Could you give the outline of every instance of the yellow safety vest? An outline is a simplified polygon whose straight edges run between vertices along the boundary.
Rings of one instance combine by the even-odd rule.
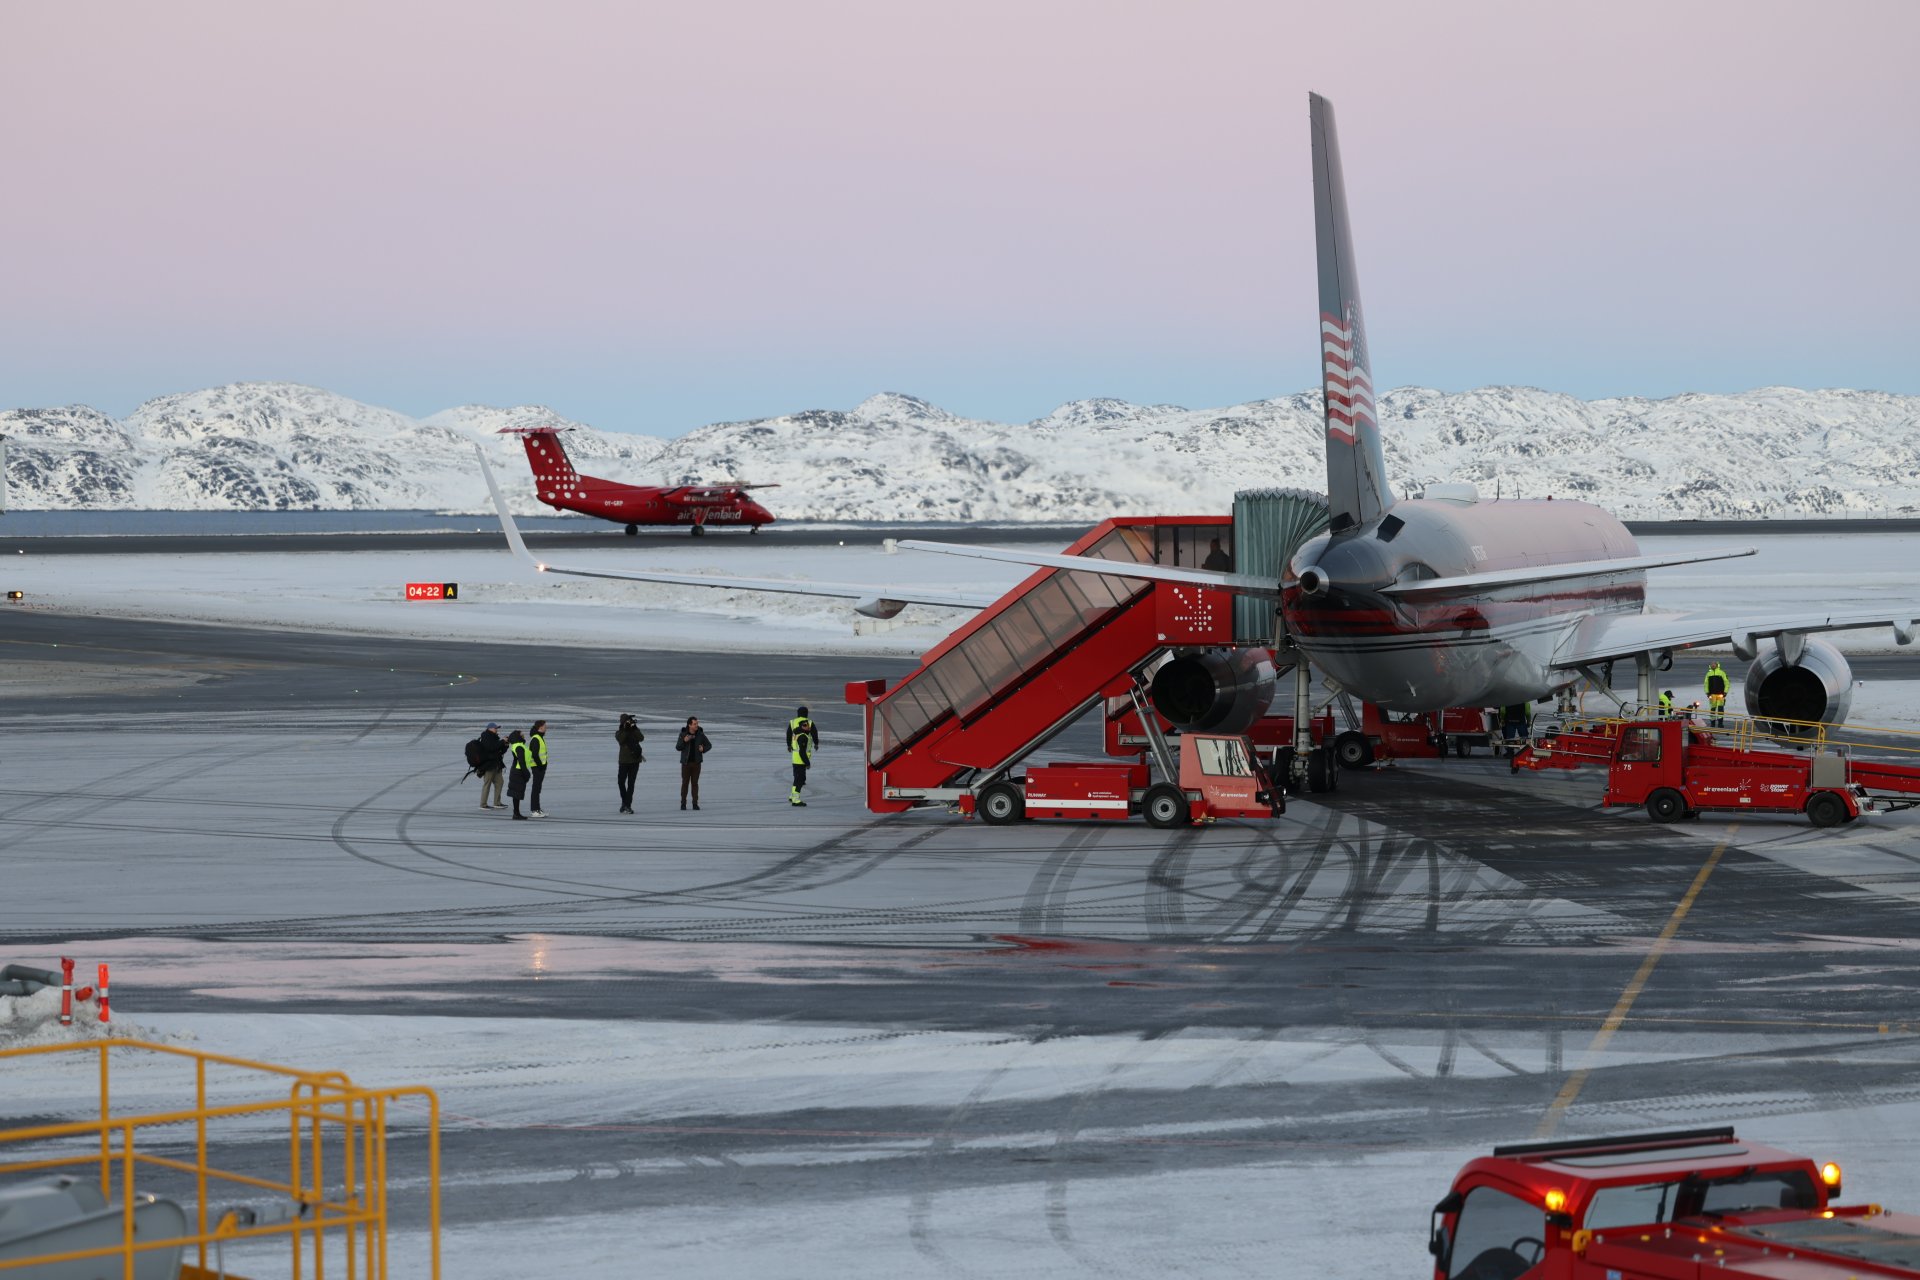
[[[548,763],[548,751],[544,735],[534,734],[528,740],[529,751],[532,765],[543,766]]]
[[[528,747],[525,742],[509,743],[510,754],[514,757],[514,767],[531,770],[531,761]]]
[[[806,764],[810,762],[810,750],[817,747],[817,729],[807,717],[795,717],[790,721],[788,729],[788,738],[791,762],[795,764]],[[803,752],[803,744],[809,738],[813,739]]]

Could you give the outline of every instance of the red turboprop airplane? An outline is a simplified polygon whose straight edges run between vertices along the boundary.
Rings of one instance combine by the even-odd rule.
[[[748,527],[753,534],[776,518],[748,495],[750,489],[776,487],[772,484],[754,485],[731,483],[715,485],[640,486],[583,475],[577,473],[559,438],[562,427],[503,428],[500,433],[521,436],[536,484],[537,497],[548,506],[624,524],[627,535],[636,536],[640,525],[686,525],[693,536],[701,536],[710,524]]]

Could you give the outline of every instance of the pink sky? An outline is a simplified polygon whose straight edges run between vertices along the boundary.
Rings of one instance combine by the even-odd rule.
[[[295,378],[417,413],[468,400],[545,403],[599,425],[674,433],[709,420],[847,403],[883,387],[925,395],[960,412],[1019,419],[1085,395],[1214,404],[1297,391],[1315,383],[1307,89],[1337,103],[1377,374],[1386,385],[1523,382],[1584,395],[1737,389],[1771,382],[1920,392],[1920,252],[1912,242],[1920,191],[1920,3],[1728,4],[816,3],[188,3],[12,4],[0,19],[0,232],[11,249],[0,316],[0,406],[84,401],[121,413],[146,396],[242,378]]]

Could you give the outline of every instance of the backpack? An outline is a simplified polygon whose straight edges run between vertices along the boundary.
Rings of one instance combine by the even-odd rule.
[[[484,747],[480,738],[476,737],[468,742],[465,746],[465,760],[470,770],[476,772],[481,770],[485,762],[484,755]]]

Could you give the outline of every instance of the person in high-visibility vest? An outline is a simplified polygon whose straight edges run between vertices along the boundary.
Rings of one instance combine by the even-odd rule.
[[[541,794],[549,759],[546,735],[547,723],[544,719],[535,721],[529,732],[527,747],[531,768],[531,778],[530,813],[533,818],[543,818],[547,816],[541,808]]]
[[[1709,722],[1713,728],[1724,727],[1724,715],[1726,699],[1731,687],[1726,671],[1716,659],[1707,670],[1703,683],[1710,713]]]
[[[1658,700],[1658,713],[1661,718],[1669,718],[1673,715],[1674,707],[1673,691],[1667,690],[1661,693]]]
[[[792,766],[792,782],[789,801],[792,806],[805,807],[806,803],[802,797],[813,752],[818,743],[818,730],[809,717],[808,707],[801,705],[787,726],[786,741]]]

